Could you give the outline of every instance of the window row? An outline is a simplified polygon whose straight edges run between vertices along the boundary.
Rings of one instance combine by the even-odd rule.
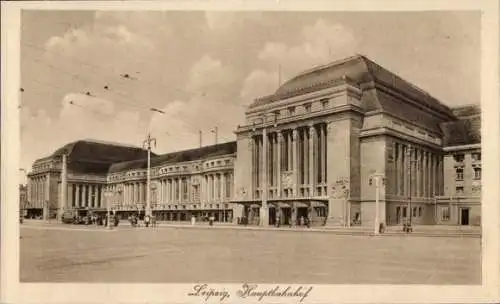
[[[454,178],[458,181],[463,181],[464,179],[464,168],[457,168],[456,171],[456,178]],[[473,179],[478,180],[482,179],[481,178],[481,169],[480,167],[477,167],[473,168],[474,173],[473,178]]]

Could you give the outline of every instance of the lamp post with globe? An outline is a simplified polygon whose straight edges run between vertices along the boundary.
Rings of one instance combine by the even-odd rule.
[[[370,175],[369,181],[369,185],[375,184],[376,189],[375,197],[376,195],[375,201],[375,205],[374,224],[374,234],[379,234],[380,230],[379,199],[380,201],[380,190],[385,183],[385,177],[383,174],[377,173],[373,173],[375,174]]]
[[[111,215],[110,217],[111,209],[111,201],[113,197],[114,193],[112,190],[109,189],[105,191],[104,195],[106,199],[107,213],[107,229],[112,229],[111,222]]]

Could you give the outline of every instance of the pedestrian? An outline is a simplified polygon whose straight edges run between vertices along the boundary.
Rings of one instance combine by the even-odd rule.
[[[193,215],[192,214],[191,221],[191,225],[193,225],[194,226],[196,222],[196,217]]]
[[[148,215],[147,214],[144,218],[144,223],[147,229],[148,226],[149,227],[150,220],[150,216]]]

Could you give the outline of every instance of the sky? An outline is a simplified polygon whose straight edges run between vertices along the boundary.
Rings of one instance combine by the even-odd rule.
[[[245,108],[255,98],[273,93],[285,81],[303,70],[356,54],[362,54],[431,94],[449,106],[480,103],[480,15],[472,12],[262,12],[146,11],[142,12],[110,11],[23,11],[21,22],[21,167],[29,170],[36,159],[47,156],[66,143],[81,139],[94,139],[141,146],[149,131],[158,140],[154,152],[159,154],[199,146],[199,129],[203,135],[203,145],[215,144],[215,138],[211,130],[218,127],[218,143],[235,140],[234,129],[243,122]],[[165,113],[152,112],[150,108],[160,109]]]

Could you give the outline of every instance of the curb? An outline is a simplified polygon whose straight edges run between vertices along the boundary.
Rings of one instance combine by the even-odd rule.
[[[173,225],[165,224],[151,230],[170,229],[199,229],[208,230],[212,229],[223,230],[241,230],[248,231],[295,232],[328,233],[336,235],[357,236],[386,237],[450,237],[455,238],[459,237],[464,238],[480,238],[482,233],[474,233],[466,232],[462,233],[452,232],[448,233],[418,232],[413,232],[409,234],[403,232],[391,231],[380,234],[376,234],[372,231],[362,230],[343,230],[323,228],[324,229],[312,228],[280,228],[272,227],[264,228],[260,227],[225,225],[220,226],[182,225]],[[48,227],[56,229],[59,227],[63,228],[66,226],[61,224],[39,223],[26,223],[19,226],[28,228],[35,227]],[[118,226],[119,228],[114,227],[112,231],[150,230],[141,227]],[[92,229],[83,229],[66,227],[65,230],[73,230],[77,231],[88,230],[94,230]],[[100,229],[95,231],[101,231]]]
[[[407,236],[408,237],[453,237],[476,238],[481,238],[481,233],[435,233],[415,232],[408,234],[401,232],[388,232],[381,234],[377,234],[377,235],[370,231],[343,230],[327,229],[303,228],[304,229],[284,228],[264,228],[256,227],[220,226],[204,226],[164,225],[159,227],[159,229],[165,228],[174,229],[222,229],[235,230],[258,231],[269,231],[292,232],[304,232],[329,233],[339,235],[364,236],[397,237]]]

